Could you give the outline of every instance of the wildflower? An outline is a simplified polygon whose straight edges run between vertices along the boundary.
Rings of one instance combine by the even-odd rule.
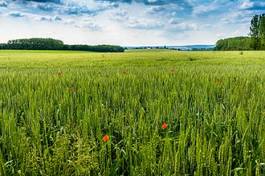
[[[110,138],[108,135],[104,135],[102,139],[103,141],[104,142],[108,142]]]
[[[162,129],[166,129],[168,126],[166,122],[163,122],[162,127]]]

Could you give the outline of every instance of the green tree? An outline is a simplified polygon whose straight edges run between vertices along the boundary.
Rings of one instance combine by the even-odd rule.
[[[87,45],[67,45],[62,42],[62,41],[49,38],[33,38],[29,39],[21,39],[11,40],[6,44],[0,44],[0,49],[15,49],[34,50],[70,50],[85,51],[104,52],[124,52],[125,49],[123,47],[114,45],[93,45],[95,46]]]
[[[259,15],[255,15],[252,19],[251,21],[250,34],[251,37],[258,38],[259,30]]]
[[[265,14],[261,14],[263,15],[260,15],[259,19],[258,30],[258,37],[261,38],[265,38]]]
[[[255,38],[249,37],[233,37],[235,38],[230,38],[224,39],[217,41],[216,46],[216,50],[255,50],[255,42],[256,42]]]
[[[260,43],[259,36],[259,21],[260,17],[259,15],[255,15],[252,19],[251,22],[250,31],[250,35],[253,39],[254,43],[253,42],[254,46],[254,48],[256,51],[259,47],[259,41]]]

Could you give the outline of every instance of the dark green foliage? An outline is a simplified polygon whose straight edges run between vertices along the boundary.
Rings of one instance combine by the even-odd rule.
[[[251,21],[250,34],[251,37],[258,38],[258,35],[259,31],[258,33],[259,29],[258,31],[259,27],[259,16],[257,15],[255,15],[252,19]]]
[[[120,46],[108,45],[97,45],[93,46],[87,45],[64,45],[64,50],[72,50],[83,51],[87,51],[104,52],[124,52],[124,48]]]
[[[104,52],[124,52],[124,48],[120,46],[108,45],[97,45],[93,46],[87,45],[67,45],[62,42],[62,41],[49,38],[33,38],[29,39],[20,39],[7,41],[9,42],[5,44],[0,44],[0,49],[4,49],[33,50],[68,50],[85,51]]]
[[[245,37],[234,37],[236,38],[232,38],[222,39],[218,41],[217,41],[215,50],[231,51],[236,50],[265,50],[265,38],[261,38]]]
[[[259,32],[259,28],[260,24],[259,26],[260,16],[258,15],[256,15],[252,18],[251,23],[250,32],[250,36],[255,39],[254,49],[258,49]]]
[[[49,38],[32,38],[30,39],[24,39],[10,40],[6,45],[7,48],[5,49],[22,49],[39,50],[59,50],[63,49],[64,44],[62,41]]]
[[[258,25],[258,37],[261,38],[265,38],[265,14],[261,14],[263,15],[260,15]]]
[[[234,38],[222,39],[218,41],[217,42],[216,46],[216,50],[253,50],[255,49],[255,45],[256,41],[254,38],[248,37],[236,37]]]

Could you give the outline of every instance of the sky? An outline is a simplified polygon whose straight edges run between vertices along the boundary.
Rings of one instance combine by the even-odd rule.
[[[180,45],[203,44],[215,44],[218,39],[229,37],[248,35],[251,17],[255,14],[265,13],[265,0],[115,0],[15,0],[0,0],[0,42],[6,42],[11,39],[39,37],[59,39],[68,44],[115,44],[124,46],[155,45]]]

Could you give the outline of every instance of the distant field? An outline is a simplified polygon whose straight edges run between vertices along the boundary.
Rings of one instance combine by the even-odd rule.
[[[0,51],[0,175],[142,175],[252,175],[261,176],[265,174],[265,52],[257,51],[249,52],[183,52],[164,50],[131,50],[124,53],[103,53],[60,51]]]

